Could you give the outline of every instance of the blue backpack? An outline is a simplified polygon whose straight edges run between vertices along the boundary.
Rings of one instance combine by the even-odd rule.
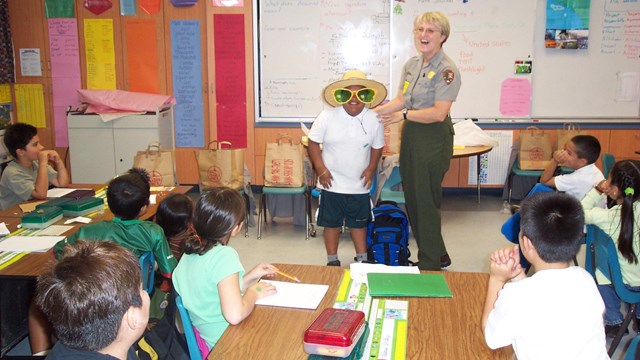
[[[381,201],[372,209],[374,218],[367,228],[367,249],[369,262],[374,263],[379,263],[394,266],[409,266],[410,251],[408,247],[409,229],[409,224],[407,216],[402,209],[398,207],[396,202],[391,201]]]

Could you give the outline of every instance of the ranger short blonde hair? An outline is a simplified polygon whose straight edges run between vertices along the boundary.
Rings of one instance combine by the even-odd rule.
[[[450,25],[447,17],[443,13],[439,12],[426,12],[417,16],[414,21],[414,30],[417,30],[421,24],[426,23],[432,23],[436,25],[440,28],[441,34],[445,36],[445,40],[443,41],[443,45],[449,37],[450,33]]]

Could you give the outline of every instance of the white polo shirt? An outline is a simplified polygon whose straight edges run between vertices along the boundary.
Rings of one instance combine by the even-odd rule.
[[[352,194],[363,194],[369,192],[361,178],[362,173],[369,164],[372,149],[381,149],[384,145],[384,127],[378,120],[375,112],[365,107],[361,113],[354,117],[347,114],[343,107],[337,107],[323,110],[315,120],[308,135],[310,140],[323,145],[322,154],[323,162],[333,176],[332,185],[328,190],[335,193]],[[318,188],[323,188],[318,181]]]

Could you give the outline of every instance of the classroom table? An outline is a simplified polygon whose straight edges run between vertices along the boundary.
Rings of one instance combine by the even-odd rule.
[[[513,359],[514,353],[510,346],[493,351],[486,346],[481,328],[481,316],[489,274],[483,273],[446,272],[442,272],[453,294],[453,298],[395,298],[409,301],[408,331],[406,359]],[[283,264],[275,264],[280,270],[298,277],[303,283],[316,284],[329,284],[329,290],[316,310],[293,309],[263,306],[256,306],[252,314],[238,325],[229,326],[217,344],[209,354],[207,359],[249,359],[253,358],[268,359],[305,359],[309,356],[303,350],[303,335],[305,330],[324,309],[333,305],[344,269],[339,267]]]
[[[4,320],[8,318],[12,321],[23,321],[22,325],[26,326],[26,314],[29,304],[16,305],[16,301],[25,298],[28,303],[32,292],[32,288],[36,278],[40,275],[48,262],[53,259],[51,251],[28,253],[16,262],[0,270],[0,356],[4,356],[6,352],[24,337],[25,333],[17,334],[11,334],[10,339],[6,339],[4,333],[9,326]],[[20,223],[20,218],[24,214],[18,205],[0,212],[0,218],[7,226],[10,231],[15,231]],[[156,196],[156,203],[151,205],[141,219],[148,220],[155,215],[158,202],[171,192],[187,193],[193,186],[175,186],[170,192],[164,191],[152,191]],[[114,214],[106,207],[105,210],[92,215],[92,222],[111,220]],[[105,184],[70,184],[68,188],[90,188],[96,190],[102,188]],[[73,228],[63,234],[65,236],[71,235],[85,224],[73,223]],[[68,218],[64,217],[55,224],[62,225]],[[20,308],[10,313],[6,312],[10,307],[13,311],[14,306]],[[14,289],[20,290],[20,295],[13,293]],[[11,297],[3,296],[5,292],[11,293]]]
[[[477,200],[480,204],[480,200],[481,166],[480,155],[490,152],[494,148],[489,145],[484,145],[482,146],[466,146],[462,149],[454,149],[453,154],[453,158],[460,158],[467,157],[476,156],[477,161],[476,172],[477,170],[477,175],[476,179],[477,183],[476,185],[477,189]]]

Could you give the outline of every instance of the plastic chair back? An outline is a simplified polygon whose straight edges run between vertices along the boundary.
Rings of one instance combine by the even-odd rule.
[[[392,187],[394,187],[402,182],[400,172],[400,168],[397,166],[393,168],[393,169],[389,177],[385,182],[382,188],[380,195],[380,201],[393,201],[400,205],[405,203],[404,191],[393,190]]]
[[[202,359],[202,357],[196,338],[190,318],[188,312],[184,306],[180,295],[176,295],[176,307],[177,307],[187,343],[190,359]]]
[[[633,339],[629,344],[623,360],[635,360],[639,358],[640,358],[640,335],[636,335]]]
[[[154,286],[155,266],[155,260],[154,256],[152,252],[145,252],[139,257],[139,261],[142,272],[142,284],[143,288],[147,293],[151,294],[153,290]]]
[[[615,162],[615,158],[613,154],[606,153],[602,155],[603,170],[603,174],[605,178],[605,179],[609,177],[608,176]]]

